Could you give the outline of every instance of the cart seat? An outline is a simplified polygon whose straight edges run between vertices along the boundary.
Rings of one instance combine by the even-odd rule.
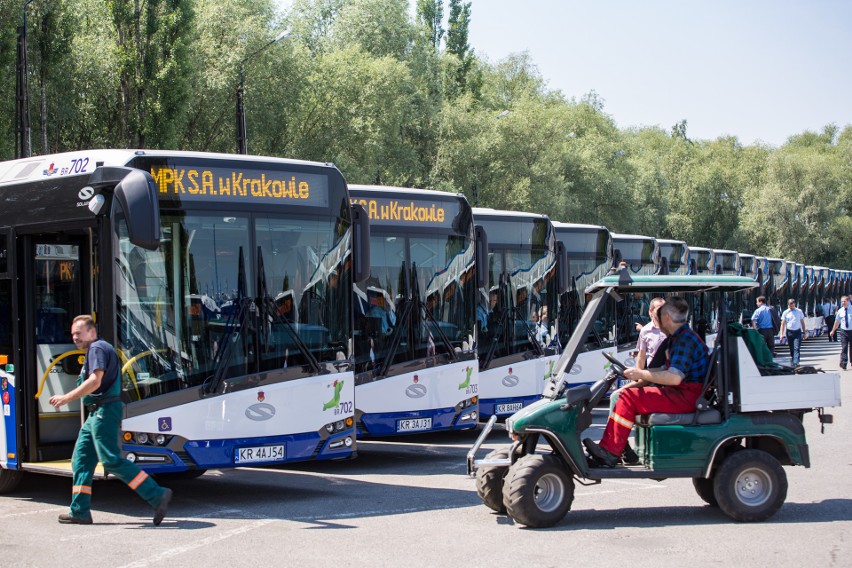
[[[694,425],[717,424],[722,422],[721,413],[715,407],[707,410],[680,414],[668,413],[655,413],[644,415],[637,415],[635,419],[635,425],[645,427],[663,425]]]

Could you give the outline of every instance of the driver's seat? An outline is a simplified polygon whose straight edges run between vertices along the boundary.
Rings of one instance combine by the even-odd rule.
[[[643,427],[662,425],[694,425],[717,424],[722,422],[721,411],[709,405],[708,400],[712,399],[708,392],[715,387],[715,370],[721,354],[720,347],[721,341],[717,341],[710,355],[708,370],[703,383],[702,394],[696,402],[696,411],[682,414],[668,413],[654,413],[643,415],[637,415],[635,419],[635,425]]]

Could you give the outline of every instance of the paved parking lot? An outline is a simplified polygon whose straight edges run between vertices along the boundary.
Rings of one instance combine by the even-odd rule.
[[[99,482],[94,486],[94,526],[58,525],[56,516],[67,509],[71,479],[29,475],[18,493],[0,497],[0,566],[131,566],[196,565],[387,566],[413,568],[429,566],[586,566],[639,561],[657,567],[691,565],[852,566],[852,466],[849,388],[844,393],[845,407],[833,409],[835,420],[822,435],[814,412],[805,417],[813,468],[785,468],[790,482],[787,501],[778,514],[763,524],[735,524],[697,498],[689,479],[654,481],[607,481],[600,485],[578,486],[572,512],[556,527],[544,530],[523,529],[479,504],[472,479],[465,476],[464,457],[476,433],[422,436],[360,443],[360,458],[347,462],[301,464],[289,467],[211,471],[197,480],[170,483],[176,494],[170,514],[159,528],[152,527],[148,506],[118,482]],[[803,362],[837,369],[837,345],[818,340],[806,342]],[[481,453],[507,442],[505,431],[495,431]],[[593,430],[599,432],[606,414],[600,409]],[[852,383],[852,370],[842,374],[843,388]]]

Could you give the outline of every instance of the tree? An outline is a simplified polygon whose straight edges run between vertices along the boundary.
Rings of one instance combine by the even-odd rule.
[[[471,2],[463,2],[459,0],[449,0],[449,13],[446,46],[447,53],[457,57],[460,63],[456,78],[459,89],[464,90],[466,86],[468,73],[471,67],[473,53],[469,44],[469,30],[471,11]]]
[[[425,29],[425,34],[434,51],[438,52],[443,37],[445,32],[443,28],[443,17],[444,13],[443,0],[417,0],[416,11],[418,23]]]

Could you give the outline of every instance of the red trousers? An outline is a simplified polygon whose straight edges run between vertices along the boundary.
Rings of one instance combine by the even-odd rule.
[[[621,455],[628,441],[636,416],[657,412],[672,413],[687,413],[695,411],[695,404],[702,391],[703,385],[699,383],[682,383],[678,386],[626,388],[622,390],[614,408],[610,415],[599,446],[617,456]]]

